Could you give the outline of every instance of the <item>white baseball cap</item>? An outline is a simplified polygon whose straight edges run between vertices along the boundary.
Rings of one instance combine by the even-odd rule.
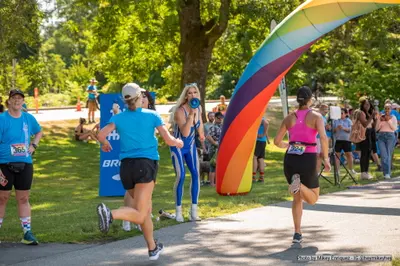
[[[128,100],[139,97],[143,91],[144,93],[145,91],[145,90],[135,83],[127,83],[122,89],[122,95],[124,100]]]

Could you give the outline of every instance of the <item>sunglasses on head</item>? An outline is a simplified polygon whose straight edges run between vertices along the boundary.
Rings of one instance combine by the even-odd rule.
[[[190,84],[185,84],[185,87],[196,86],[197,88],[197,83],[188,83]]]

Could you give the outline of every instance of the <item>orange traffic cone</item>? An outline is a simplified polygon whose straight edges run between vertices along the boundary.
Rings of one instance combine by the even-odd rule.
[[[81,106],[80,97],[78,96],[77,104],[76,107],[76,111],[81,111]]]

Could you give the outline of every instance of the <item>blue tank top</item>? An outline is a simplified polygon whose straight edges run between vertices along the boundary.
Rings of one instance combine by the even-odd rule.
[[[178,125],[176,123],[174,126],[174,137],[182,140],[184,144],[183,148],[180,150],[189,149],[195,142],[195,130],[199,128],[200,124],[200,120],[198,119],[191,128],[190,131],[189,135],[186,137],[184,137],[180,130]],[[185,108],[181,107],[183,109],[186,119],[188,116],[188,114]]]

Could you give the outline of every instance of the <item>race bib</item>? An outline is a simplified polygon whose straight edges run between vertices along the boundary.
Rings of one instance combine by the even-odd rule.
[[[305,152],[306,146],[301,144],[290,144],[290,145],[287,152],[289,154],[301,155]]]
[[[11,155],[14,156],[26,156],[28,152],[26,145],[24,143],[21,143],[17,144],[13,144],[10,146],[11,150]]]

